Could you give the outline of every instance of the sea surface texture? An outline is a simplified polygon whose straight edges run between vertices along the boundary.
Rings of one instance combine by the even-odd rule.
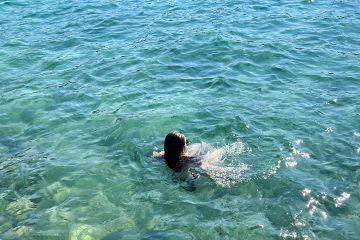
[[[262,1],[206,0],[133,1],[89,0],[0,0],[0,239],[84,239],[337,239],[360,239],[360,1],[354,0],[266,0]],[[160,160],[152,159],[153,151],[162,151],[164,136],[172,130],[182,130],[190,141],[189,152],[200,157],[204,165],[191,168],[181,176],[177,176]]]

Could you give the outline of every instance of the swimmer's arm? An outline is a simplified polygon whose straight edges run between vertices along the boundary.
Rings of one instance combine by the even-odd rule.
[[[164,157],[164,153],[165,155],[164,151],[159,152],[155,152],[154,150],[153,154],[153,158],[159,159]]]

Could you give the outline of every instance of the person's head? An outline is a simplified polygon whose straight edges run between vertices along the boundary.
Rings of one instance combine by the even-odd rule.
[[[187,141],[184,134],[180,132],[176,131],[175,131],[168,133],[165,139],[164,146],[164,150],[165,154],[164,157],[169,167],[176,171],[179,166],[178,166],[181,159],[185,151],[185,147],[187,143]]]

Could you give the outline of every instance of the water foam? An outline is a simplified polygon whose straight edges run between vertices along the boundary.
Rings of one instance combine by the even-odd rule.
[[[216,148],[209,144],[204,142],[193,144],[188,147],[187,152],[188,155],[193,156],[201,162],[201,166],[196,168],[199,172],[206,175],[214,181],[219,186],[229,187],[237,183],[252,181],[256,179],[263,179],[265,180],[276,173],[282,164],[287,168],[293,168],[297,166],[299,160],[305,160],[310,158],[310,154],[302,151],[295,147],[303,144],[303,139],[298,139],[293,143],[289,142],[292,145],[290,154],[279,159],[265,169],[260,170],[259,166],[254,166],[244,163],[245,161],[240,158],[249,158],[243,154],[246,153],[251,153],[252,149],[248,147],[242,142],[239,140],[234,143],[225,145],[219,148]]]
[[[222,186],[230,186],[243,180],[242,176],[244,172],[249,170],[251,166],[247,164],[234,162],[234,160],[240,156],[246,149],[243,143],[239,141],[220,148],[216,148],[204,142],[196,144],[189,146],[188,153],[189,155],[194,156],[201,159],[201,166],[199,170],[203,173],[207,175],[219,185]]]

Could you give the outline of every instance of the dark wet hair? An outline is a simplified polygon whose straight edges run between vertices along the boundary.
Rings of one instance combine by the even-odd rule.
[[[164,146],[164,150],[165,154],[164,157],[167,164],[170,168],[179,173],[182,169],[180,162],[181,159],[187,143],[187,141],[184,134],[178,131],[174,131],[169,133],[168,133],[165,139]]]

